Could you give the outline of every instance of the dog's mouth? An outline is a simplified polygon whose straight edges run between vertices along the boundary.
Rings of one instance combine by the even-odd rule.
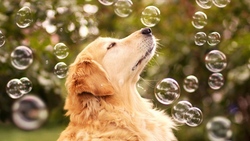
[[[143,55],[132,69],[133,72],[142,62],[144,60],[151,54],[153,49],[154,49],[154,46],[152,47],[146,52],[144,56]]]

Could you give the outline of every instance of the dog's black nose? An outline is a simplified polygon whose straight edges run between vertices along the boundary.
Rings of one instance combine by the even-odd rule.
[[[142,28],[141,31],[142,34],[151,34],[152,32],[150,28]]]

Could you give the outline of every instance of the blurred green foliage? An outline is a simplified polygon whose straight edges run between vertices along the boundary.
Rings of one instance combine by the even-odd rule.
[[[11,106],[15,100],[10,98],[5,91],[5,87],[8,81],[13,78],[20,78],[24,76],[28,77],[33,83],[33,89],[31,93],[40,97],[46,104],[49,110],[50,115],[48,123],[57,125],[65,122],[63,107],[65,92],[64,83],[64,79],[57,78],[53,72],[54,67],[57,62],[63,61],[70,64],[81,49],[90,42],[99,36],[108,36],[122,38],[139,29],[144,27],[140,20],[140,16],[143,9],[149,5],[153,5],[159,8],[161,12],[161,20],[156,26],[152,28],[154,34],[159,40],[159,45],[158,52],[141,75],[143,80],[139,82],[145,90],[141,92],[143,97],[152,98],[157,107],[165,109],[169,114],[172,105],[166,106],[161,104],[155,100],[153,93],[155,84],[160,80],[167,77],[173,78],[178,81],[181,88],[181,96],[179,100],[187,100],[203,111],[204,117],[203,123],[197,127],[180,126],[176,134],[179,140],[184,141],[195,141],[208,140],[206,130],[206,124],[212,117],[219,116],[223,116],[229,119],[232,124],[233,135],[230,140],[239,141],[250,140],[250,71],[248,67],[250,63],[250,2],[246,0],[231,1],[229,5],[224,8],[220,8],[213,6],[209,9],[201,9],[194,1],[182,0],[141,0],[133,1],[133,12],[129,17],[121,18],[114,13],[114,7],[101,5],[97,0],[43,0],[45,1],[33,0],[20,1],[12,0],[1,0],[0,5],[0,29],[5,36],[6,42],[4,46],[0,48],[0,119],[2,123],[11,122]],[[222,71],[225,81],[225,85],[219,90],[212,90],[207,83],[208,78],[211,73],[206,69],[204,60],[205,54],[214,49],[222,51],[227,57],[227,68]],[[18,70],[13,67],[10,62],[10,54],[14,48],[20,45],[25,45],[31,48],[34,54],[34,62],[27,70]],[[194,36],[198,31],[202,31],[208,34],[214,31],[220,32],[222,38],[221,42],[216,46],[212,47],[206,44],[200,47],[194,44]],[[28,5],[32,11],[33,21],[30,27],[22,29],[15,24],[15,14],[23,5]],[[199,87],[197,91],[193,93],[187,93],[182,87],[184,78],[189,75],[195,75],[199,80]],[[208,24],[202,29],[195,29],[191,23],[193,14],[198,11],[202,11],[206,13],[208,18]],[[53,53],[53,46],[59,42],[64,42],[70,49],[70,55],[65,59],[59,61]],[[90,5],[99,10],[95,13],[91,13],[83,8]],[[50,29],[55,26],[55,31]],[[78,32],[83,29],[84,32]]]

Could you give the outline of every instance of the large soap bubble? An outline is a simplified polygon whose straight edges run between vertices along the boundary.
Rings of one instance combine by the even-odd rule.
[[[32,64],[33,60],[33,54],[31,49],[25,46],[19,46],[14,49],[14,50],[11,54],[11,63],[16,69],[23,70],[27,68]]]
[[[160,11],[157,7],[153,6],[148,6],[142,11],[141,20],[142,24],[148,27],[152,27],[156,25],[160,20]]]
[[[25,28],[29,26],[30,26],[30,25],[33,21],[32,12],[31,14],[31,9],[29,7],[25,6],[21,8],[16,14],[15,21],[16,19],[16,25],[21,28]]]
[[[199,11],[195,13],[192,18],[193,18],[192,23],[192,24],[196,29],[200,29],[204,28],[204,27],[207,23],[207,15],[203,12]]]
[[[132,8],[133,2],[130,0],[119,0],[115,2],[114,7],[114,11],[116,14],[117,15],[121,17],[128,17],[132,12]]]
[[[218,50],[214,50],[210,51],[207,55],[206,53],[205,60],[205,64],[207,69],[212,72],[220,72],[226,68],[227,64],[227,60],[225,54]]]
[[[54,47],[54,52],[55,56],[59,59],[63,59],[67,57],[69,54],[69,48],[63,43],[57,43]]]

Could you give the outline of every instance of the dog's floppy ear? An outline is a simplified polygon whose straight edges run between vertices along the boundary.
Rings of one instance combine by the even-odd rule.
[[[71,65],[69,69],[69,73],[66,82],[66,86],[68,90],[69,93],[78,94],[90,93],[94,95],[95,96],[104,96],[113,95],[114,93],[114,89],[112,85],[108,79],[104,69],[103,70],[102,66],[92,59],[91,60],[91,56],[85,56],[80,59]]]

